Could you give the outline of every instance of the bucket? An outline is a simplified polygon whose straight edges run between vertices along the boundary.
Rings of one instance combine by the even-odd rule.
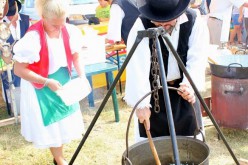
[[[197,139],[196,139],[189,137],[181,136],[177,136],[177,141],[180,160],[180,163],[184,165],[208,165],[209,163],[209,152],[210,154],[209,148],[205,143]],[[126,150],[123,154],[122,161],[122,165],[155,165],[156,163],[151,150],[149,144],[148,140],[144,140],[129,147],[128,152],[128,156]],[[174,162],[174,158],[172,145],[170,137],[156,137],[158,138],[153,138],[153,141],[155,146],[157,150],[158,156],[160,160],[162,165],[171,165],[175,164]]]

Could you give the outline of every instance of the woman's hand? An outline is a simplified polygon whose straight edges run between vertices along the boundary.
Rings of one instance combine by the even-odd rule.
[[[238,22],[241,23],[242,23],[243,19],[243,16],[240,15],[238,19]]]
[[[147,126],[147,130],[150,130],[150,119],[149,121],[151,114],[151,112],[149,107],[143,107],[145,108],[136,109],[136,114],[138,118],[140,123],[144,123],[145,120]]]
[[[186,100],[190,103],[195,103],[195,97],[193,89],[188,85],[186,84],[180,84],[179,90],[181,91],[178,91],[178,94],[180,95]]]
[[[46,86],[50,88],[51,90],[55,92],[56,91],[61,88],[62,88],[62,86],[59,82],[59,81],[52,79],[47,79]]]

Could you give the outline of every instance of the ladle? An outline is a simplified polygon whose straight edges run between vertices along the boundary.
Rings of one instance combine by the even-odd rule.
[[[153,142],[152,139],[150,132],[147,128],[147,125],[145,120],[144,122],[144,126],[146,130],[146,132],[150,146],[150,147],[152,151],[152,153],[156,162],[156,165],[161,165],[161,163],[159,159],[157,151]]]

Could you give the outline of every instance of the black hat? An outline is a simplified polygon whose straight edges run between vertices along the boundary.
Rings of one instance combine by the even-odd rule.
[[[150,20],[156,21],[159,22],[167,22],[177,18],[178,17],[183,14],[188,7],[190,0],[137,0],[138,9],[142,15]]]
[[[9,5],[9,9],[7,14],[5,15],[7,16],[11,16],[15,15],[16,11],[16,6],[15,1],[17,3],[18,9],[18,13],[21,9],[21,2],[17,0],[8,0]]]

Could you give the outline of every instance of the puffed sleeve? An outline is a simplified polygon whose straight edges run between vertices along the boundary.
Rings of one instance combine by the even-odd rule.
[[[38,33],[34,31],[32,31],[27,33],[26,33],[23,38],[22,38],[17,42],[13,48],[14,56],[13,55],[13,60],[20,62],[32,64],[32,63],[37,62],[40,60],[40,56],[39,54],[41,46],[40,45],[40,38]]]
[[[40,39],[39,34],[35,31],[30,31],[32,32],[28,32],[14,45],[13,50],[14,53],[13,60],[17,61],[21,63],[27,63],[31,64],[40,60],[40,56],[39,53],[41,48],[40,43]]]
[[[75,52],[79,53],[81,50],[83,43],[83,37],[82,33],[79,28],[73,25],[67,24],[67,26],[66,24],[67,28],[70,38],[70,45],[72,54],[76,53]]]

